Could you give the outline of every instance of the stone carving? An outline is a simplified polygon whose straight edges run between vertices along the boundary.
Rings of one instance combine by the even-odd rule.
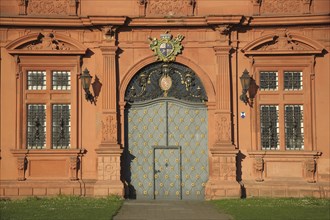
[[[70,179],[72,181],[78,180],[78,174],[77,176],[78,172],[77,173],[78,169],[78,161],[79,161],[78,157],[74,156],[70,157],[70,170],[71,174]]]
[[[301,13],[302,11],[301,6],[302,0],[262,0],[262,5],[261,9],[262,13],[267,14],[278,14],[282,13],[283,14]]]
[[[193,15],[196,3],[196,1],[194,0],[148,0],[147,9],[147,15],[166,16],[182,16]]]
[[[40,33],[35,41],[34,41],[26,47],[26,49],[31,50],[70,50],[70,48],[64,43],[56,39],[55,35],[53,33],[45,34],[45,35]]]
[[[262,157],[256,157],[254,163],[254,168],[257,175],[256,181],[258,182],[262,182],[264,180],[263,177],[264,165],[264,161]]]
[[[220,179],[223,180],[235,180],[236,176],[236,163],[235,158],[227,157],[223,157],[221,158],[220,159]]]
[[[306,174],[307,182],[311,183],[315,183],[316,182],[315,179],[316,166],[316,162],[315,159],[307,159],[305,162],[305,170]]]
[[[26,9],[28,1],[29,0],[16,0],[18,1],[19,11],[19,15],[26,15]]]
[[[26,157],[18,157],[17,159],[17,163],[18,177],[18,181],[23,181],[27,178],[25,178],[25,173],[27,166],[27,161]]]
[[[98,157],[98,179],[101,180],[120,180],[120,156],[101,156],[103,157]]]
[[[110,26],[106,26],[102,28],[103,38],[106,40],[113,40],[115,36],[117,28],[118,27]]]
[[[306,45],[296,41],[292,39],[292,37],[289,32],[281,32],[283,33],[274,36],[273,40],[262,45],[254,49],[256,50],[273,51],[288,50],[292,51],[293,50],[306,50],[311,49],[310,47]]]
[[[29,15],[76,15],[77,10],[78,2],[77,0],[28,0],[28,8],[27,10]]]
[[[113,115],[109,115],[105,117],[105,118],[102,122],[102,140],[106,142],[116,142],[117,140],[117,123],[115,118]]]
[[[226,117],[222,116],[223,117],[219,117],[217,121],[217,131],[218,129],[217,138],[217,142],[226,142],[230,141],[230,123],[227,119]]]

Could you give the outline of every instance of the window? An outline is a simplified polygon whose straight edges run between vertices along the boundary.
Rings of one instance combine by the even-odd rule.
[[[262,150],[304,150],[305,135],[304,134],[304,107],[306,98],[303,89],[304,79],[302,70],[293,69],[284,67],[277,68],[262,68],[258,69],[257,81],[259,86],[258,99],[258,119],[259,133],[258,137],[259,141],[259,145]]]
[[[66,149],[71,147],[71,94],[71,72],[69,69],[52,67],[47,67],[43,68],[26,68],[23,72],[23,80],[26,82],[24,99],[25,105],[22,105],[25,109],[23,117],[25,117],[26,127],[24,131],[25,141],[25,148],[30,149]]]

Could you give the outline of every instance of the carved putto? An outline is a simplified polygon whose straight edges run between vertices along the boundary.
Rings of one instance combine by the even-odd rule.
[[[274,36],[273,40],[262,45],[254,49],[257,50],[271,51],[290,50],[290,51],[297,50],[302,50],[309,49],[309,47],[292,39],[292,37],[289,32],[286,31]]]
[[[71,49],[62,42],[56,39],[55,35],[52,33],[46,34],[42,34],[40,33],[35,41],[28,45],[25,49],[32,50],[69,50]]]

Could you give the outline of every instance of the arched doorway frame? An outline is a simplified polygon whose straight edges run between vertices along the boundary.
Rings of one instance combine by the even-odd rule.
[[[207,73],[198,65],[194,62],[188,58],[181,56],[177,57],[175,62],[184,65],[188,67],[195,72],[203,84],[209,101],[206,102],[208,118],[208,144],[209,166],[209,181],[212,174],[212,156],[210,152],[210,149],[213,145],[215,134],[215,129],[213,129],[215,126],[214,122],[215,104],[215,100],[216,96],[214,84],[212,83],[211,79]],[[120,125],[121,133],[120,131],[121,136],[120,141],[121,139],[121,146],[125,146],[125,127],[124,129],[125,123],[125,115],[124,110],[125,112],[126,101],[124,100],[127,87],[133,77],[143,68],[148,65],[156,62],[154,56],[150,56],[141,60],[134,65],[127,71],[122,80],[119,87],[119,97],[120,119]]]

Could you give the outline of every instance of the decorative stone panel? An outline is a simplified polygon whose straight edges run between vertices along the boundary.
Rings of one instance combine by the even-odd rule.
[[[79,0],[18,0],[19,14],[20,15],[73,15],[77,15],[77,11],[79,2]]]
[[[312,1],[313,0],[289,0],[291,1],[285,0],[253,0],[253,5],[258,5],[261,1],[261,14],[295,14],[310,13],[310,8]]]
[[[190,16],[194,15],[194,12],[196,4],[196,0],[144,0],[139,0],[140,7],[145,7],[146,4],[146,16],[166,16],[170,17],[183,16]]]

